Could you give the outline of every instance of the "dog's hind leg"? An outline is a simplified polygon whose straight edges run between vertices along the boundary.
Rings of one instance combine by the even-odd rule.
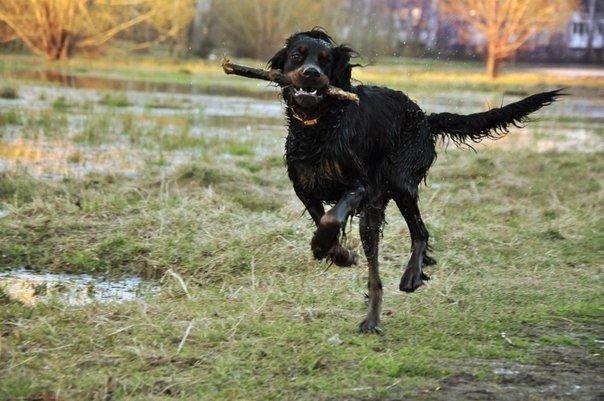
[[[382,333],[379,327],[382,297],[382,286],[379,274],[378,247],[381,227],[384,220],[384,214],[385,204],[378,207],[364,207],[361,212],[360,221],[360,234],[362,243],[368,264],[368,272],[369,306],[367,316],[359,325],[359,331],[363,333]]]
[[[430,278],[423,273],[422,266],[424,263],[428,265],[437,263],[434,259],[427,255],[429,234],[423,222],[417,203],[417,197],[406,191],[398,191],[393,197],[407,224],[410,232],[412,243],[412,253],[400,282],[399,289],[405,292],[412,292],[422,285],[424,280],[428,280]]]
[[[349,216],[354,213],[359,206],[363,199],[365,194],[365,189],[360,186],[353,190],[345,193],[333,208],[321,217],[316,230],[311,241],[311,249],[315,258],[319,260],[329,256],[331,256],[334,263],[344,266],[348,266],[356,263],[356,254],[345,249],[339,244],[338,239],[340,231]]]

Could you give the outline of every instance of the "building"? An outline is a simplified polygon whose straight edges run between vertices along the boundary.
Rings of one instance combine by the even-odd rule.
[[[583,0],[580,10],[574,12],[568,25],[565,36],[566,52],[568,56],[574,59],[582,59],[588,61],[604,61],[604,0]]]
[[[477,32],[469,30],[464,25],[463,20],[444,16],[439,13],[438,0],[388,0],[394,39],[397,44],[397,54],[416,55],[441,53],[454,57],[475,57],[483,52],[485,44],[484,38]],[[574,12],[566,27],[535,35],[518,51],[517,58],[527,60],[558,61],[577,61],[604,62],[604,0],[582,0],[579,9]]]

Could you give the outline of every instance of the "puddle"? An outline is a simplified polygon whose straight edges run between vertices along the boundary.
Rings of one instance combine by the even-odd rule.
[[[24,86],[19,89],[21,97],[5,108],[0,99],[0,113],[7,109],[18,115],[19,124],[0,125],[0,172],[20,169],[35,177],[58,178],[70,175],[78,176],[92,172],[112,172],[131,176],[147,170],[152,166],[160,166],[168,171],[196,160],[208,153],[213,155],[227,153],[240,144],[248,156],[259,158],[281,151],[283,145],[281,139],[285,132],[282,106],[277,98],[270,101],[233,96],[201,95],[150,95],[145,93],[126,92],[130,106],[115,108],[105,107],[100,102],[104,94],[95,90],[57,87],[51,91],[41,86]],[[69,112],[55,113],[47,110],[59,99],[71,105]],[[180,106],[175,109],[148,108],[148,103],[157,101]]]
[[[84,274],[56,274],[31,272],[24,269],[20,269],[15,271],[0,273],[0,288],[4,294],[13,300],[29,305],[35,305],[40,302],[47,302],[51,300],[57,300],[69,305],[83,305],[94,302],[106,303],[130,301],[150,293],[155,293],[159,291],[159,287],[136,277],[112,279]]]
[[[498,369],[494,369],[493,372],[496,375],[515,375],[519,373],[520,372],[511,369],[501,368],[496,368]]]
[[[0,124],[0,172],[21,169],[34,176],[53,179],[71,175],[78,176],[93,172],[111,172],[132,176],[156,167],[169,171],[204,157],[217,157],[221,161],[241,157],[259,159],[274,155],[281,155],[286,131],[282,104],[275,92],[270,92],[270,99],[253,99],[249,97],[213,95],[187,84],[151,83],[48,73],[39,79],[62,83],[51,89],[36,84],[19,86],[19,99],[9,100],[0,99],[0,113],[14,113],[17,123]],[[538,119],[522,130],[515,130],[499,141],[485,141],[474,148],[489,147],[507,150],[528,149],[538,152],[563,151],[604,152],[604,138],[600,132],[604,114],[604,102],[600,99],[569,98],[541,111]],[[490,96],[468,92],[458,98],[441,95],[417,100],[430,112],[443,110],[460,113],[481,111]],[[128,102],[124,107],[107,106],[103,100],[109,95],[103,91],[117,89]],[[68,104],[68,111],[54,111],[55,104]],[[520,98],[511,95],[504,98],[506,103]]]
[[[519,101],[526,96],[533,94],[532,92],[523,93],[522,96],[506,94],[502,92],[485,93],[483,92],[468,91],[453,93],[447,92],[435,95],[430,94],[417,96],[409,95],[428,113],[435,113],[448,112],[460,114],[469,114],[488,110],[494,107],[498,107]],[[550,106],[540,110],[530,117],[533,121],[545,118],[588,119],[594,119],[599,123],[604,117],[604,100],[600,97],[595,98],[576,96],[569,89],[569,95]]]
[[[227,96],[240,96],[244,94],[251,97],[262,99],[269,99],[274,98],[277,90],[265,84],[265,90],[248,90],[217,85],[204,86],[191,83],[178,83],[156,82],[110,78],[91,76],[81,76],[61,73],[56,71],[45,70],[47,71],[17,71],[10,73],[13,79],[53,83],[66,87],[77,89],[90,89],[120,91],[151,92],[155,92],[175,94],[187,94],[191,95],[208,94]]]
[[[572,129],[562,128],[552,129],[545,134],[538,132],[544,129],[536,129],[529,126],[520,131],[515,131],[506,136],[494,141],[483,141],[480,146],[489,147],[494,147],[507,150],[524,149],[530,149],[539,153],[554,151],[599,152],[604,151],[604,140],[593,130],[578,128]],[[478,149],[479,145],[474,147]]]

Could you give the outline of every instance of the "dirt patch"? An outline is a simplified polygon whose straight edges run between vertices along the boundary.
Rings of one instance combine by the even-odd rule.
[[[592,401],[604,399],[604,368],[599,353],[592,353],[593,349],[581,346],[548,346],[540,349],[536,354],[535,363],[527,364],[504,361],[480,360],[471,365],[461,368],[462,372],[446,379],[441,384],[438,392],[434,392],[432,399],[439,400],[494,400],[499,401],[532,400],[563,400]]]

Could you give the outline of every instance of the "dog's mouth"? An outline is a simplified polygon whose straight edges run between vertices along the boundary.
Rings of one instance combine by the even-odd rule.
[[[312,98],[316,98],[320,99],[324,96],[320,93],[319,89],[305,88],[299,88],[293,87],[294,92],[293,93],[295,98],[300,98],[305,97]]]
[[[317,107],[323,98],[323,94],[321,89],[309,87],[297,87],[293,86],[292,89],[293,100],[301,107],[307,109],[311,109]]]

